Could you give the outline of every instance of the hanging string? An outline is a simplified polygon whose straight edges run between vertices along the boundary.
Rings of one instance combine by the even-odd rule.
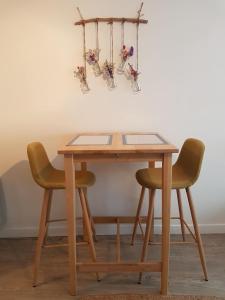
[[[113,22],[110,22],[110,63],[114,64],[113,63]]]
[[[124,43],[124,23],[126,22],[122,21],[121,26],[121,49],[123,49]]]
[[[85,25],[83,22],[83,54],[84,66],[85,78],[86,76],[86,34],[85,29]]]
[[[138,73],[139,61],[138,63],[139,50],[138,52],[139,48],[139,23],[137,23],[136,30],[136,70]]]
[[[82,23],[83,27],[83,52],[84,68],[84,72],[86,78],[86,35],[85,28],[85,24],[84,22]],[[77,10],[80,17],[82,21],[85,21],[84,20],[84,19],[78,6],[77,9]]]
[[[136,69],[138,73],[139,62],[138,61],[139,53],[138,55],[139,49],[139,22],[141,15],[141,11],[143,7],[143,2],[142,2],[139,10],[138,11],[138,15],[137,17],[138,21],[136,27]]]
[[[96,49],[99,49],[99,42],[98,29],[98,21],[96,21]]]

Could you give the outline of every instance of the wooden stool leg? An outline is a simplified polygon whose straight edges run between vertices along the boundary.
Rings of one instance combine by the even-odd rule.
[[[150,236],[151,231],[152,219],[154,204],[154,202],[155,190],[151,190],[151,193],[149,201],[148,215],[147,216],[146,228],[144,240],[143,247],[142,246],[141,260],[139,261],[143,262],[145,260],[146,252]],[[142,273],[140,273],[138,283],[141,283],[142,277]]]
[[[186,188],[186,191],[189,204],[190,209],[193,222],[195,234],[197,242],[199,253],[200,258],[204,274],[206,282],[207,281],[208,281],[207,269],[206,264],[204,251],[201,236],[199,230],[197,221],[196,216],[192,199],[191,195],[190,190],[189,188]]]
[[[141,192],[140,199],[138,205],[135,221],[133,231],[131,242],[131,245],[135,244],[134,243],[134,239],[135,237],[138,224],[140,215],[140,212],[142,207],[145,191],[145,187],[142,187]]]
[[[154,234],[154,222],[155,224],[154,219],[154,206],[153,204],[153,209],[151,217],[151,228],[149,242],[148,242],[150,246],[151,242],[153,242]],[[154,200],[154,199],[152,200],[151,198],[151,191],[149,188],[149,204],[151,201],[155,201]]]
[[[94,244],[91,227],[90,220],[89,218],[84,195],[83,189],[79,188],[78,189],[78,190],[80,198],[82,208],[83,212],[83,216],[85,221],[86,231],[87,229],[88,241],[89,245],[90,253],[92,257],[93,262],[96,262],[96,254]],[[96,272],[97,280],[100,281],[99,274],[97,273]]]
[[[87,194],[86,196],[84,192],[84,196],[87,210],[89,218],[91,223],[91,227],[93,235],[95,241],[97,241],[95,228],[93,219],[91,213],[87,197]]]
[[[151,223],[152,221],[151,228],[151,232],[150,234],[149,245],[152,241],[153,243],[154,237],[154,223],[155,225],[154,218],[154,207],[153,209],[152,215],[152,219]]]
[[[46,230],[44,239],[43,244],[44,245],[46,244],[48,236],[48,232],[49,226],[50,216],[52,201],[53,190],[50,190],[50,192],[48,204],[47,210],[46,221]]]
[[[37,278],[39,266],[40,265],[41,251],[44,240],[46,234],[47,226],[46,227],[47,218],[52,191],[48,189],[45,189],[44,192],[44,197],[42,207],[41,216],[40,221],[38,238],[37,240],[35,254],[33,272],[33,286],[35,287],[37,284]]]
[[[179,212],[180,223],[182,235],[183,241],[185,241],[186,240],[185,235],[185,228],[183,220],[184,220],[183,212],[183,208],[182,203],[181,194],[179,189],[176,189],[177,197]]]

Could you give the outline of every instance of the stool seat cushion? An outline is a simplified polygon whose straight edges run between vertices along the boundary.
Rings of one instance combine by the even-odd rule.
[[[147,188],[154,189],[162,189],[162,169],[160,168],[152,168],[148,169],[141,169],[136,172],[136,178],[139,184]],[[175,165],[172,169],[172,189],[177,189],[186,188],[192,185],[193,183],[192,178],[186,173],[185,173],[183,168],[175,167]]]
[[[44,188],[49,189],[65,189],[65,173],[63,170],[59,170],[54,168],[48,171],[47,174],[41,174],[44,175],[40,177],[38,181],[39,185],[40,185]],[[75,176],[75,184],[76,188],[83,188],[91,186],[95,183],[95,176],[92,172],[88,171],[76,171]]]
[[[179,189],[186,188],[191,186],[195,183],[199,176],[205,147],[203,143],[199,140],[191,138],[188,138],[184,143],[181,150],[178,158],[176,162],[172,167],[172,189]],[[139,184],[147,188],[154,189],[162,189],[162,168],[150,168],[148,169],[144,169],[138,170],[136,174],[136,178]]]
[[[28,157],[33,178],[37,184],[46,189],[65,189],[65,174],[64,170],[61,170],[54,168],[48,158],[47,154],[43,146],[40,142],[33,142],[28,145],[27,150]],[[95,176],[92,172],[88,171],[76,171],[75,176],[75,184],[76,188],[85,188],[90,186],[95,183]]]

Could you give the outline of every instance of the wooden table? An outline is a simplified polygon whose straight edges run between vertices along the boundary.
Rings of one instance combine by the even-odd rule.
[[[64,155],[64,162],[66,181],[66,203],[67,209],[68,231],[69,267],[69,290],[71,295],[76,295],[77,291],[77,272],[157,272],[161,272],[161,294],[166,295],[168,292],[169,253],[170,231],[170,207],[171,187],[172,153],[178,152],[177,148],[164,140],[162,137],[155,133],[151,133],[155,138],[160,140],[160,143],[146,144],[125,144],[125,137],[123,133],[82,133],[82,136],[111,135],[111,140],[109,144],[105,145],[96,144],[96,145],[85,144],[75,145],[68,144],[59,149],[58,153]],[[90,161],[100,162],[114,162],[155,161],[162,161],[162,180],[163,184],[162,193],[162,240],[161,261],[139,262],[122,262],[118,260],[112,263],[107,262],[85,263],[78,263],[76,256],[76,223],[75,219],[76,211],[76,205],[74,205],[75,195],[75,162],[88,162]],[[115,217],[97,217],[93,219],[99,223],[113,223],[119,221]],[[120,221],[125,223],[130,222],[129,217],[121,218],[120,216]],[[131,135],[145,135],[148,133],[128,133]],[[77,139],[81,134],[76,136]]]

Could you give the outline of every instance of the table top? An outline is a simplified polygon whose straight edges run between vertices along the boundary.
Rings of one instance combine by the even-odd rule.
[[[92,154],[131,153],[177,153],[178,149],[173,145],[167,141],[160,135],[158,133],[144,132],[97,132],[93,133],[82,133],[76,134],[72,140],[58,149],[58,154]]]

